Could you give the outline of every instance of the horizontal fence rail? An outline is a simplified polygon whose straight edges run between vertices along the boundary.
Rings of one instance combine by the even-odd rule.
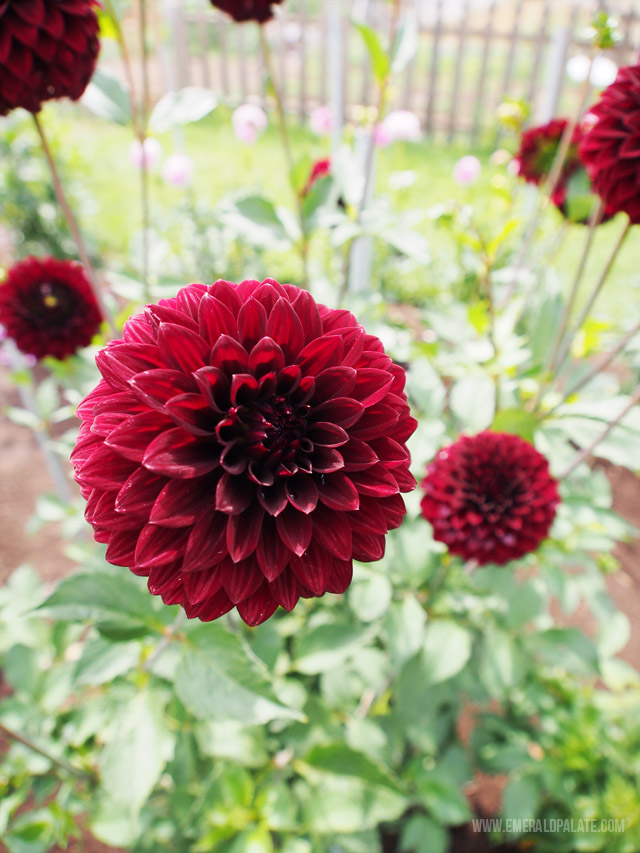
[[[589,50],[585,31],[594,9],[602,8],[619,18],[622,39],[607,55],[619,65],[638,62],[640,46],[640,0],[595,3],[558,0],[404,0],[403,10],[417,34],[416,55],[392,85],[389,109],[409,109],[417,114],[427,135],[439,135],[451,142],[462,136],[473,143],[495,137],[497,108],[506,96],[527,100],[539,121],[561,113],[574,102],[577,84],[566,75],[566,60]],[[288,0],[277,8],[277,18],[266,26],[266,34],[273,49],[288,111],[304,121],[314,107],[330,100],[332,67],[342,65],[342,98],[332,97],[344,109],[346,120],[362,117],[363,106],[373,104],[375,84],[362,38],[350,20],[361,20],[385,34],[389,29],[390,4],[384,0]],[[202,85],[212,88],[231,106],[250,100],[265,105],[264,72],[255,25],[238,26],[204,0],[165,0],[171,33],[171,71],[167,76],[173,86]]]

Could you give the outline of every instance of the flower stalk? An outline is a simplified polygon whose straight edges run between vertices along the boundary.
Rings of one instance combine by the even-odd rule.
[[[53,764],[63,770],[81,779],[89,781],[95,781],[95,774],[81,769],[62,758],[54,756],[47,750],[37,744],[25,735],[12,729],[1,723],[0,724],[0,734],[23,745],[47,759]]]
[[[59,174],[43,126],[37,113],[33,113],[33,118],[35,126],[41,141],[43,151],[51,173],[55,194],[78,250],[79,255],[96,299],[113,337],[117,336],[117,329],[113,317],[104,300],[99,286],[95,269],[91,261],[82,236],[75,216],[72,211],[65,194]]]

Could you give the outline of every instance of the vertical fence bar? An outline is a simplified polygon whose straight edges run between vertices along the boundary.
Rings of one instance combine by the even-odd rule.
[[[326,52],[326,64],[328,68],[328,95],[333,118],[331,144],[332,154],[336,155],[342,144],[345,107],[343,81],[344,33],[341,0],[327,0],[327,36],[325,48]]]
[[[221,89],[225,96],[229,98],[230,90],[228,67],[227,41],[226,36],[226,24],[220,15],[217,22],[219,49],[219,65]]]
[[[533,61],[527,98],[529,103],[533,105],[537,99],[537,92],[539,89],[539,75],[544,48],[548,41],[548,29],[550,10],[550,4],[549,0],[544,0],[543,17],[542,23],[539,29],[535,44]]]
[[[462,111],[458,109],[458,103],[460,87],[460,82],[463,72],[468,21],[469,5],[469,0],[463,0],[463,4],[458,33],[458,48],[456,56],[456,61],[450,111],[448,122],[447,142],[452,144],[456,131],[460,129],[457,125],[457,121],[458,117]]]
[[[482,55],[475,100],[474,118],[472,132],[472,145],[475,145],[481,132],[485,128],[481,128],[481,120],[485,113],[484,109],[485,95],[487,88],[487,81],[489,65],[489,59],[491,46],[494,33],[493,29],[496,4],[496,0],[492,0],[487,15],[487,23],[482,38]]]
[[[509,36],[509,49],[502,89],[504,95],[509,94],[509,89],[513,75],[516,52],[520,36],[520,31],[519,27],[523,5],[523,0],[518,0],[516,8],[513,27]]]
[[[433,35],[433,41],[431,62],[429,76],[428,96],[426,114],[426,133],[433,136],[434,128],[434,116],[436,96],[439,51],[442,32],[442,16],[443,0],[436,0],[436,18]]]
[[[202,70],[202,82],[205,87],[211,88],[211,81],[209,65],[209,34],[207,18],[202,11],[198,11],[197,16],[197,24],[200,47],[200,51]]]
[[[302,126],[305,123],[307,111],[307,70],[308,68],[306,60],[306,36],[308,23],[307,10],[306,6],[307,0],[299,0],[299,16],[298,20],[300,28],[300,36],[298,44],[299,68],[299,78],[300,82],[299,95],[299,119]]]
[[[247,68],[247,64],[246,59],[247,55],[246,44],[246,30],[245,26],[237,26],[235,29],[237,33],[237,43],[238,59],[240,87],[242,102],[246,104],[248,95]]]
[[[415,55],[408,64],[405,70],[405,76],[403,102],[403,107],[408,110],[412,110],[413,94],[413,85],[415,70],[419,53],[420,37],[421,32],[418,17],[418,10],[415,4],[407,0],[407,9],[405,13],[405,18],[406,26],[412,26],[416,28],[417,47]]]

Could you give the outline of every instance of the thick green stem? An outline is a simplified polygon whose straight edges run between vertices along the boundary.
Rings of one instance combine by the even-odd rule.
[[[51,174],[55,193],[60,206],[78,250],[79,255],[96,299],[113,337],[119,335],[112,316],[102,296],[95,270],[89,256],[76,219],[71,209],[65,194],[53,156],[42,124],[38,115],[34,113],[33,118]]]

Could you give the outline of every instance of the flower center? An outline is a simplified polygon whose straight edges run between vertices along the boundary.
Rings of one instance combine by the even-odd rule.
[[[52,323],[61,324],[73,316],[75,309],[75,301],[73,292],[64,284],[55,281],[49,282],[44,281],[37,284],[32,290],[27,300],[28,307],[31,319],[40,320],[45,327]]]

